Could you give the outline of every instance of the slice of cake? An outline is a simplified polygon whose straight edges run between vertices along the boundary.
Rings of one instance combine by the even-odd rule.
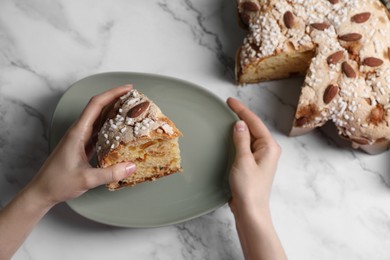
[[[104,168],[117,163],[124,162],[132,162],[136,164],[137,168],[136,172],[127,178],[115,183],[111,183],[107,185],[109,190],[116,190],[126,186],[131,186],[142,182],[154,180],[158,178],[182,171],[180,153],[178,139],[182,135],[171,120],[163,114],[157,105],[143,94],[137,90],[133,89],[125,95],[119,98],[104,114],[104,123],[98,134],[98,140],[96,147],[99,167]]]
[[[313,0],[309,1],[295,0],[238,0],[238,11],[241,23],[249,32],[237,53],[236,66],[236,77],[239,84],[253,83],[284,78],[298,74],[306,74],[296,112],[291,134],[296,135],[305,133],[324,124],[330,120],[334,122],[341,136],[350,140],[355,148],[361,148],[370,153],[381,152],[388,149],[390,141],[390,22],[388,11],[379,0]]]

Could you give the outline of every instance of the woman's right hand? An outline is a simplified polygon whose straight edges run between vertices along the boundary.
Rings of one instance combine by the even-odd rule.
[[[229,205],[234,215],[236,222],[236,226],[245,258],[245,259],[268,260],[283,260],[287,259],[286,255],[274,228],[270,212],[269,203],[269,199],[273,181],[281,151],[281,149],[261,120],[257,116],[238,100],[230,98],[227,101],[229,106],[238,116],[242,120],[235,123],[233,134],[233,139],[236,150],[236,155],[230,173],[230,186],[232,194],[232,199]]]
[[[269,198],[271,189],[279,158],[281,153],[281,149],[259,117],[251,111],[237,99],[230,98],[226,101],[229,106],[238,116],[241,120],[236,123],[234,127],[233,139],[236,150],[236,154],[230,175],[230,184],[232,195],[232,200],[230,204],[231,210],[235,213],[238,207],[253,208],[268,208]]]

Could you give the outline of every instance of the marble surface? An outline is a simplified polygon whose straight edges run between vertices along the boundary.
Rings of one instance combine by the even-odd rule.
[[[263,118],[283,150],[271,197],[272,214],[277,231],[290,259],[390,259],[390,163],[388,153],[372,156],[351,149],[348,144],[338,138],[331,124],[304,136],[293,138],[287,136],[303,79],[299,78],[253,85],[239,88],[234,83],[234,55],[244,35],[237,25],[234,0],[154,0],[148,1],[110,0],[1,0],[0,7],[0,206],[4,205],[31,179],[47,156],[49,126],[52,113],[60,97],[73,82],[91,74],[110,71],[129,71],[155,73],[181,78],[203,86],[224,99],[230,96],[238,97]],[[227,205],[209,214],[190,221],[172,226],[150,229],[132,229],[107,226],[86,219],[73,212],[65,203],[57,206],[46,215],[15,255],[14,259],[234,259],[243,259],[232,215]]]

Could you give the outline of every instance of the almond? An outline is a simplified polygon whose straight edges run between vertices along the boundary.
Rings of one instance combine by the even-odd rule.
[[[259,5],[252,1],[246,1],[241,4],[241,8],[246,11],[252,12],[256,12],[260,10]]]
[[[135,118],[142,114],[148,108],[150,103],[149,101],[145,101],[135,106],[128,111],[127,116],[131,118]]]
[[[330,64],[335,64],[339,62],[343,57],[344,51],[338,51],[334,53],[327,58],[327,63]]]
[[[306,117],[301,117],[295,120],[297,121],[295,122],[296,126],[300,127],[308,123],[308,121]]]
[[[342,70],[345,75],[349,78],[356,78],[356,75],[357,77],[355,70],[352,68],[353,67],[346,62],[343,62],[342,65]]]
[[[350,33],[348,34],[342,35],[338,37],[340,40],[347,41],[359,41],[362,37],[362,35],[358,33]]]
[[[389,61],[390,59],[390,47],[388,47],[388,54],[387,52],[388,56]]]
[[[382,65],[383,64],[383,60],[378,58],[372,57],[368,57],[363,60],[363,65],[365,65],[371,67],[377,67]]]
[[[354,142],[361,145],[368,145],[370,143],[369,140],[365,139],[367,138],[361,137],[351,137],[350,139]]]
[[[329,104],[338,93],[339,89],[339,87],[335,85],[329,85],[326,89],[324,93],[323,100],[325,104]]]
[[[376,125],[381,122],[384,118],[384,110],[382,105],[378,104],[375,108],[373,108],[370,114],[368,121]]]
[[[283,18],[285,25],[288,29],[291,29],[294,25],[294,16],[292,12],[290,11],[286,11],[283,17]]]
[[[250,16],[248,13],[244,12],[240,14],[240,16],[242,23],[246,26],[248,26],[250,22],[251,17]]]
[[[382,137],[378,139],[374,142],[376,143],[387,142],[389,141],[386,137]]]
[[[312,27],[318,30],[323,31],[331,26],[327,23],[314,23],[310,25],[312,26]]]
[[[355,15],[351,17],[351,22],[359,23],[363,23],[369,20],[369,19],[371,15],[371,13],[369,12],[362,12],[364,13],[360,13]]]
[[[332,4],[336,4],[340,1],[338,0],[330,0],[328,1]]]

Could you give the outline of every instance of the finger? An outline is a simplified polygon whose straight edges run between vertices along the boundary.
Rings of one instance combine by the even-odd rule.
[[[90,168],[87,173],[87,177],[88,179],[86,188],[89,189],[97,187],[97,186],[114,182],[117,182],[127,177],[128,177],[136,171],[136,165],[133,163],[121,163],[105,168]]]
[[[234,127],[233,135],[233,139],[234,145],[236,149],[236,154],[237,156],[241,156],[250,155],[251,153],[251,139],[248,127],[244,121],[237,121]]]
[[[91,98],[89,102],[83,111],[80,117],[77,121],[75,125],[81,135],[87,140],[90,136],[93,130],[93,126],[96,120],[100,115],[103,108],[117,98],[123,95],[132,89],[132,85],[125,85],[118,87],[114,88],[95,96]]]
[[[238,100],[230,97],[227,101],[228,106],[237,114],[240,119],[246,122],[251,133],[255,139],[259,139],[259,138],[267,140],[268,139],[272,138],[272,136],[267,128],[259,117]]]

